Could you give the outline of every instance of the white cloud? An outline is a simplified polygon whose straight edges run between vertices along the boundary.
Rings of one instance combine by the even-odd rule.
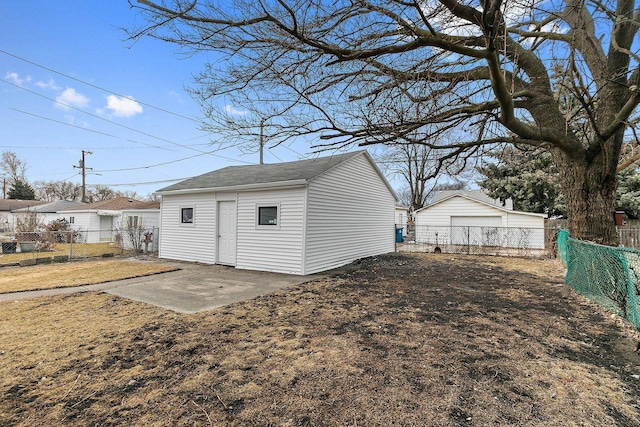
[[[42,81],[38,81],[34,84],[40,88],[47,89],[58,90],[61,88],[60,87],[56,85],[53,79],[51,79],[47,82]]]
[[[109,95],[107,98],[107,104],[106,108],[112,112],[114,116],[121,117],[131,117],[135,115],[143,112],[142,106],[131,97],[121,97],[114,95]]]
[[[90,100],[85,96],[77,92],[72,88],[66,88],[61,94],[56,97],[57,104],[55,105],[68,110],[69,107],[75,107],[82,108],[88,106]]]
[[[182,94],[179,93],[175,91],[169,91],[168,93],[168,97],[178,104],[184,105],[185,103],[185,101],[182,95]]]
[[[5,74],[5,79],[19,86],[22,86],[24,82],[28,82],[31,81],[31,77],[29,75],[25,78],[21,78],[18,73],[14,72],[9,72]]]
[[[225,104],[224,110],[227,114],[239,116],[243,116],[247,114],[247,111],[243,110],[239,110],[232,106],[227,104],[226,106]]]

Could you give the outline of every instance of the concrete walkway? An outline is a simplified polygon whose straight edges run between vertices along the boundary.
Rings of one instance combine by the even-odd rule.
[[[303,276],[244,270],[240,270],[230,267],[166,261],[162,261],[158,263],[179,267],[181,270],[147,276],[93,285],[35,291],[0,294],[0,302],[28,298],[92,291],[104,292],[183,313],[194,313],[215,308],[262,295],[290,286],[321,278],[322,275]]]

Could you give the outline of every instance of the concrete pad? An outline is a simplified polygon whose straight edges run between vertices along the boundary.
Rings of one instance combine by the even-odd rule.
[[[23,292],[0,294],[0,301],[5,301],[90,291],[106,292],[117,296],[151,304],[182,313],[194,313],[207,310],[263,295],[277,290],[323,277],[323,275],[304,276],[235,269],[236,268],[217,265],[207,265],[160,260],[159,263],[176,267],[180,270],[147,276],[92,285]]]
[[[304,276],[244,270],[218,265],[205,265],[186,263],[163,263],[178,266],[181,270],[102,284],[87,286],[91,290],[103,291],[118,296],[150,304],[183,313],[195,313],[263,295],[287,287],[323,277],[319,275]]]

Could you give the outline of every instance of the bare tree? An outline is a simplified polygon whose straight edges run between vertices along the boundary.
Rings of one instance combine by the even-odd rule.
[[[11,151],[4,151],[2,154],[2,159],[0,163],[0,169],[7,180],[12,184],[16,182],[27,182],[25,175],[27,167],[26,163],[18,158],[16,153]]]
[[[426,146],[420,145],[395,145],[383,155],[377,159],[387,173],[400,175],[407,185],[406,189],[408,193],[405,198],[408,206],[413,210],[417,210],[425,206],[430,189],[428,185],[434,179],[430,176],[434,168],[434,164],[429,155],[430,150]]]
[[[112,199],[118,197],[118,193],[109,187],[107,186],[97,184],[90,187],[87,196],[87,202],[92,203],[100,201]]]
[[[80,201],[82,194],[82,190],[81,185],[67,181],[36,181],[33,186],[35,191],[37,200],[50,201],[64,200],[75,201]]]
[[[336,148],[351,144],[420,143],[439,153],[436,171],[461,158],[478,155],[485,145],[505,142],[526,144],[548,150],[562,175],[570,229],[575,237],[610,244],[617,242],[613,217],[617,170],[626,133],[632,135],[640,100],[639,39],[640,7],[632,0],[559,0],[553,3],[539,0],[336,0],[231,0],[227,2],[176,0],[158,3],[148,0],[129,1],[149,18],[144,28],[132,30],[132,38],[148,35],[183,46],[189,53],[203,51],[220,53],[197,78],[193,94],[201,101],[206,118],[205,127],[212,131],[244,132],[254,142],[257,117],[269,120],[271,145],[297,136],[318,135],[323,142],[315,148]],[[571,99],[557,96],[560,85]]]
[[[443,185],[442,181],[448,179],[462,186],[458,176],[465,172],[466,163],[450,164],[446,170],[441,172],[436,179],[435,172],[437,168],[437,158],[428,146],[417,144],[394,144],[385,153],[377,157],[377,162],[381,164],[387,174],[399,175],[408,186],[403,190],[407,193],[400,197],[402,201],[414,211],[424,207],[429,201],[434,191]]]
[[[116,239],[124,249],[129,249],[135,252],[142,252],[146,247],[145,245],[146,237],[150,232],[144,220],[141,216],[124,216],[115,224]]]

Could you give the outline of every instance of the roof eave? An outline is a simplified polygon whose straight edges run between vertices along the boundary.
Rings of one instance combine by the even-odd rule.
[[[539,217],[543,218],[547,218],[547,214],[512,210],[485,202],[461,193],[457,193],[442,199],[436,202],[424,207],[419,209],[415,212],[416,214],[422,211],[442,203],[453,198],[457,197],[461,197],[470,201],[487,206],[488,207],[496,209],[509,214],[509,213],[520,214]]]
[[[294,187],[299,187],[308,185],[308,181],[304,179],[297,180],[263,183],[255,183],[242,185],[204,188],[193,188],[173,190],[159,190],[154,193],[162,196],[171,195],[202,193],[221,192],[246,191],[264,189],[278,189]]]

